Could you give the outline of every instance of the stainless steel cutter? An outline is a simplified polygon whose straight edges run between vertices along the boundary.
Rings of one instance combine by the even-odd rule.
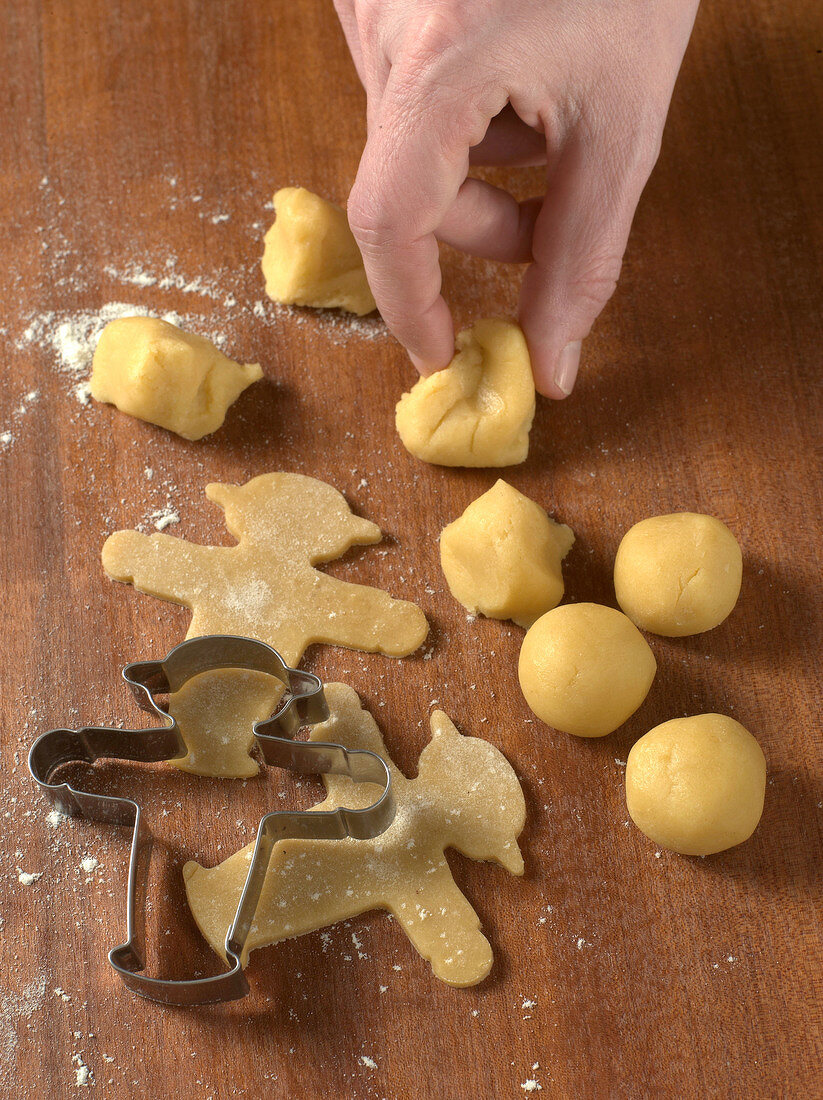
[[[277,651],[259,640],[227,635],[210,635],[190,639],[173,648],[163,660],[129,664],[122,673],[141,708],[163,720],[164,727],[136,730],[101,727],[50,730],[37,739],[29,752],[30,773],[43,792],[63,814],[134,827],[127,888],[127,939],[108,953],[109,961],[129,989],[149,999],[172,1005],[192,1005],[239,999],[250,991],[241,960],[265,879],[273,846],[282,839],[371,839],[386,830],[396,816],[389,767],[379,755],[367,750],[349,750],[338,744],[292,740],[300,727],[317,724],[329,718],[321,681],[314,675],[287,667]],[[188,752],[175,720],[156,697],[173,693],[200,673],[229,668],[245,669],[272,675],[288,689],[274,714],[252,727],[265,763],[303,774],[341,774],[359,782],[378,784],[383,790],[376,802],[362,809],[339,808],[332,811],[275,811],[261,819],[242,895],[224,945],[229,971],[205,978],[174,980],[144,975],[144,921],[148,864],[152,837],[135,800],[95,793],[53,779],[62,766],[75,762],[93,763],[101,758],[146,762],[180,759]]]

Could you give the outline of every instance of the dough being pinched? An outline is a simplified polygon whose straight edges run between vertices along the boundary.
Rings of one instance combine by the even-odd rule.
[[[276,844],[245,952],[318,929],[373,909],[389,910],[440,979],[455,986],[471,986],[487,976],[493,961],[492,948],[480,930],[480,919],[455,883],[443,851],[453,847],[473,859],[494,861],[516,876],[523,873],[523,860],[516,840],[525,822],[525,801],[516,774],[500,751],[485,740],[461,735],[441,710],[431,715],[432,739],[420,756],[417,777],[408,780],[392,762],[374,719],[362,708],[356,692],[345,684],[328,684],[325,691],[331,718],[311,730],[310,740],[329,741],[377,752],[390,766],[397,816],[387,831],[372,840],[285,840]],[[250,844],[210,870],[190,861],[183,869],[188,900],[194,918],[213,950],[221,955],[246,877],[253,848]],[[344,776],[323,775],[328,798],[312,809],[322,811],[344,806],[357,808],[369,805],[380,791],[374,785],[356,784]]]
[[[382,590],[339,580],[317,570],[316,565],[336,559],[352,546],[379,543],[382,534],[376,525],[353,514],[341,492],[318,480],[289,472],[260,475],[244,485],[210,484],[206,495],[224,509],[227,528],[238,541],[235,546],[204,546],[164,534],[145,535],[135,531],[118,531],[105,542],[102,555],[103,567],[112,578],[134,584],[140,590],[191,608],[193,614],[187,637],[216,633],[255,637],[275,647],[289,665],[296,665],[310,644],[324,643],[400,657],[413,652],[426,637],[428,626],[422,611],[413,603],[394,599]],[[250,756],[253,723],[270,713],[282,691],[275,681],[252,673],[228,670],[201,674],[170,698],[170,712],[177,718],[190,755],[174,764],[197,774],[236,776],[255,775],[259,767]]]
[[[657,844],[682,854],[703,856],[719,852],[746,841],[753,833],[762,815],[766,783],[766,762],[760,746],[748,730],[732,718],[715,712],[666,721],[647,733],[630,750],[626,770],[626,795],[629,814],[638,828]]]
[[[461,516],[444,529],[440,538],[441,565],[452,595],[471,613],[501,619],[510,619],[527,629],[543,614],[556,606],[565,592],[560,563],[573,545],[574,535],[571,529],[550,519],[541,507],[500,478],[491,489],[471,503]]]
[[[264,375],[259,364],[241,365],[228,358],[206,338],[186,332],[159,318],[136,316],[114,320],[103,329],[95,351],[91,381],[91,394],[96,400],[113,404],[123,412],[167,429],[189,440],[197,440],[222,426],[228,408],[245,389]]]
[[[359,248],[349,228],[344,210],[303,188],[287,187],[274,194],[276,220],[266,234],[262,266],[268,297],[281,303],[324,308],[338,308],[359,315],[367,314],[377,308],[368,284]]]
[[[527,457],[530,431],[535,411],[535,391],[528,348],[522,330],[515,323],[500,319],[485,319],[457,335],[457,354],[448,367],[418,381],[409,393],[402,395],[396,409],[396,427],[405,446],[413,455],[433,464],[472,467],[499,467],[522,463]]]

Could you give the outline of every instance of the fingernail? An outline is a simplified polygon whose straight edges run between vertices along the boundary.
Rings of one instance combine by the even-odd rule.
[[[560,354],[554,374],[554,382],[564,395],[568,396],[573,390],[578,372],[580,360],[582,341],[575,341],[568,344]]]

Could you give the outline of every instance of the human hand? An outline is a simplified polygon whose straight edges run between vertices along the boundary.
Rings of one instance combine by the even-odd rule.
[[[537,389],[551,398],[570,394],[578,371],[581,343],[615,288],[635,208],[656,159],[671,95],[699,0],[335,0],[335,5],[367,97],[368,138],[348,204],[349,222],[362,252],[369,282],[383,318],[423,374],[447,365],[454,352],[451,314],[442,296],[437,240],[469,253],[501,261],[529,263],[521,288],[519,318],[529,345]],[[508,193],[467,175],[471,165],[547,165],[546,196],[519,203]]]

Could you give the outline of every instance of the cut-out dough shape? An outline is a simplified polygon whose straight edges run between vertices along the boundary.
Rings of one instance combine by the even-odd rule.
[[[90,389],[95,400],[113,404],[123,412],[167,429],[189,440],[197,440],[216,430],[223,424],[228,408],[247,387],[263,377],[259,364],[240,365],[229,358],[207,339],[184,331],[158,318],[136,316],[114,320],[106,326],[100,336],[94,355]]]
[[[323,482],[299,474],[277,473],[258,476],[242,486],[217,483],[206,486],[206,495],[224,509],[226,526],[239,543],[231,547],[203,546],[163,534],[146,535],[133,531],[118,531],[105,542],[102,555],[103,567],[112,578],[133,584],[138,590],[189,607],[193,614],[187,637],[219,633],[256,637],[277,649],[289,665],[296,666],[309,645],[323,643],[400,657],[416,650],[429,630],[423,612],[413,603],[394,599],[379,589],[342,581],[315,570],[314,565],[336,559],[352,546],[379,543],[382,534],[376,525],[352,514],[342,494]],[[253,742],[252,724],[272,711],[281,690],[259,674],[230,670],[196,677],[170,699],[170,710],[179,723],[190,754],[176,765],[200,774],[242,777],[257,774],[258,766],[248,755]]]
[[[276,219],[264,238],[264,253],[261,263],[268,296],[281,303],[324,308],[337,308],[360,315],[372,312],[377,306],[368,284],[360,251],[349,228],[345,211],[302,187],[286,187],[274,194]]]
[[[329,684],[326,689],[330,720],[311,729],[310,739],[372,750],[382,756],[390,767],[398,814],[388,830],[373,840],[281,841],[275,847],[247,946],[248,951],[306,933],[377,908],[390,911],[438,977],[455,986],[475,985],[489,973],[493,959],[491,946],[481,932],[479,918],[454,881],[443,852],[453,847],[473,859],[495,861],[516,876],[523,873],[523,860],[516,840],[525,822],[525,800],[514,770],[499,750],[482,739],[461,735],[443,711],[431,715],[432,739],[420,755],[417,778],[407,779],[392,762],[374,718],[362,708],[357,693],[345,684]],[[196,921],[211,947],[220,955],[240,897],[252,851],[252,843],[212,869],[189,861],[183,869],[188,901]],[[376,798],[377,786],[354,783],[343,776],[323,776],[328,796],[315,810],[366,806]]]
[[[459,334],[456,341],[458,351],[448,367],[418,381],[409,393],[403,395],[396,408],[396,427],[404,446],[415,456],[433,464],[470,467],[501,467],[523,462],[528,455],[529,435],[535,412],[535,392],[529,353],[522,330],[515,323],[499,319],[485,319]]]
[[[499,619],[509,619],[527,629],[543,614],[557,606],[564,593],[561,562],[573,545],[574,535],[570,528],[551,519],[542,508],[500,478],[493,487],[470,504],[462,514],[442,531],[440,539],[441,566],[452,595],[471,613]]]

